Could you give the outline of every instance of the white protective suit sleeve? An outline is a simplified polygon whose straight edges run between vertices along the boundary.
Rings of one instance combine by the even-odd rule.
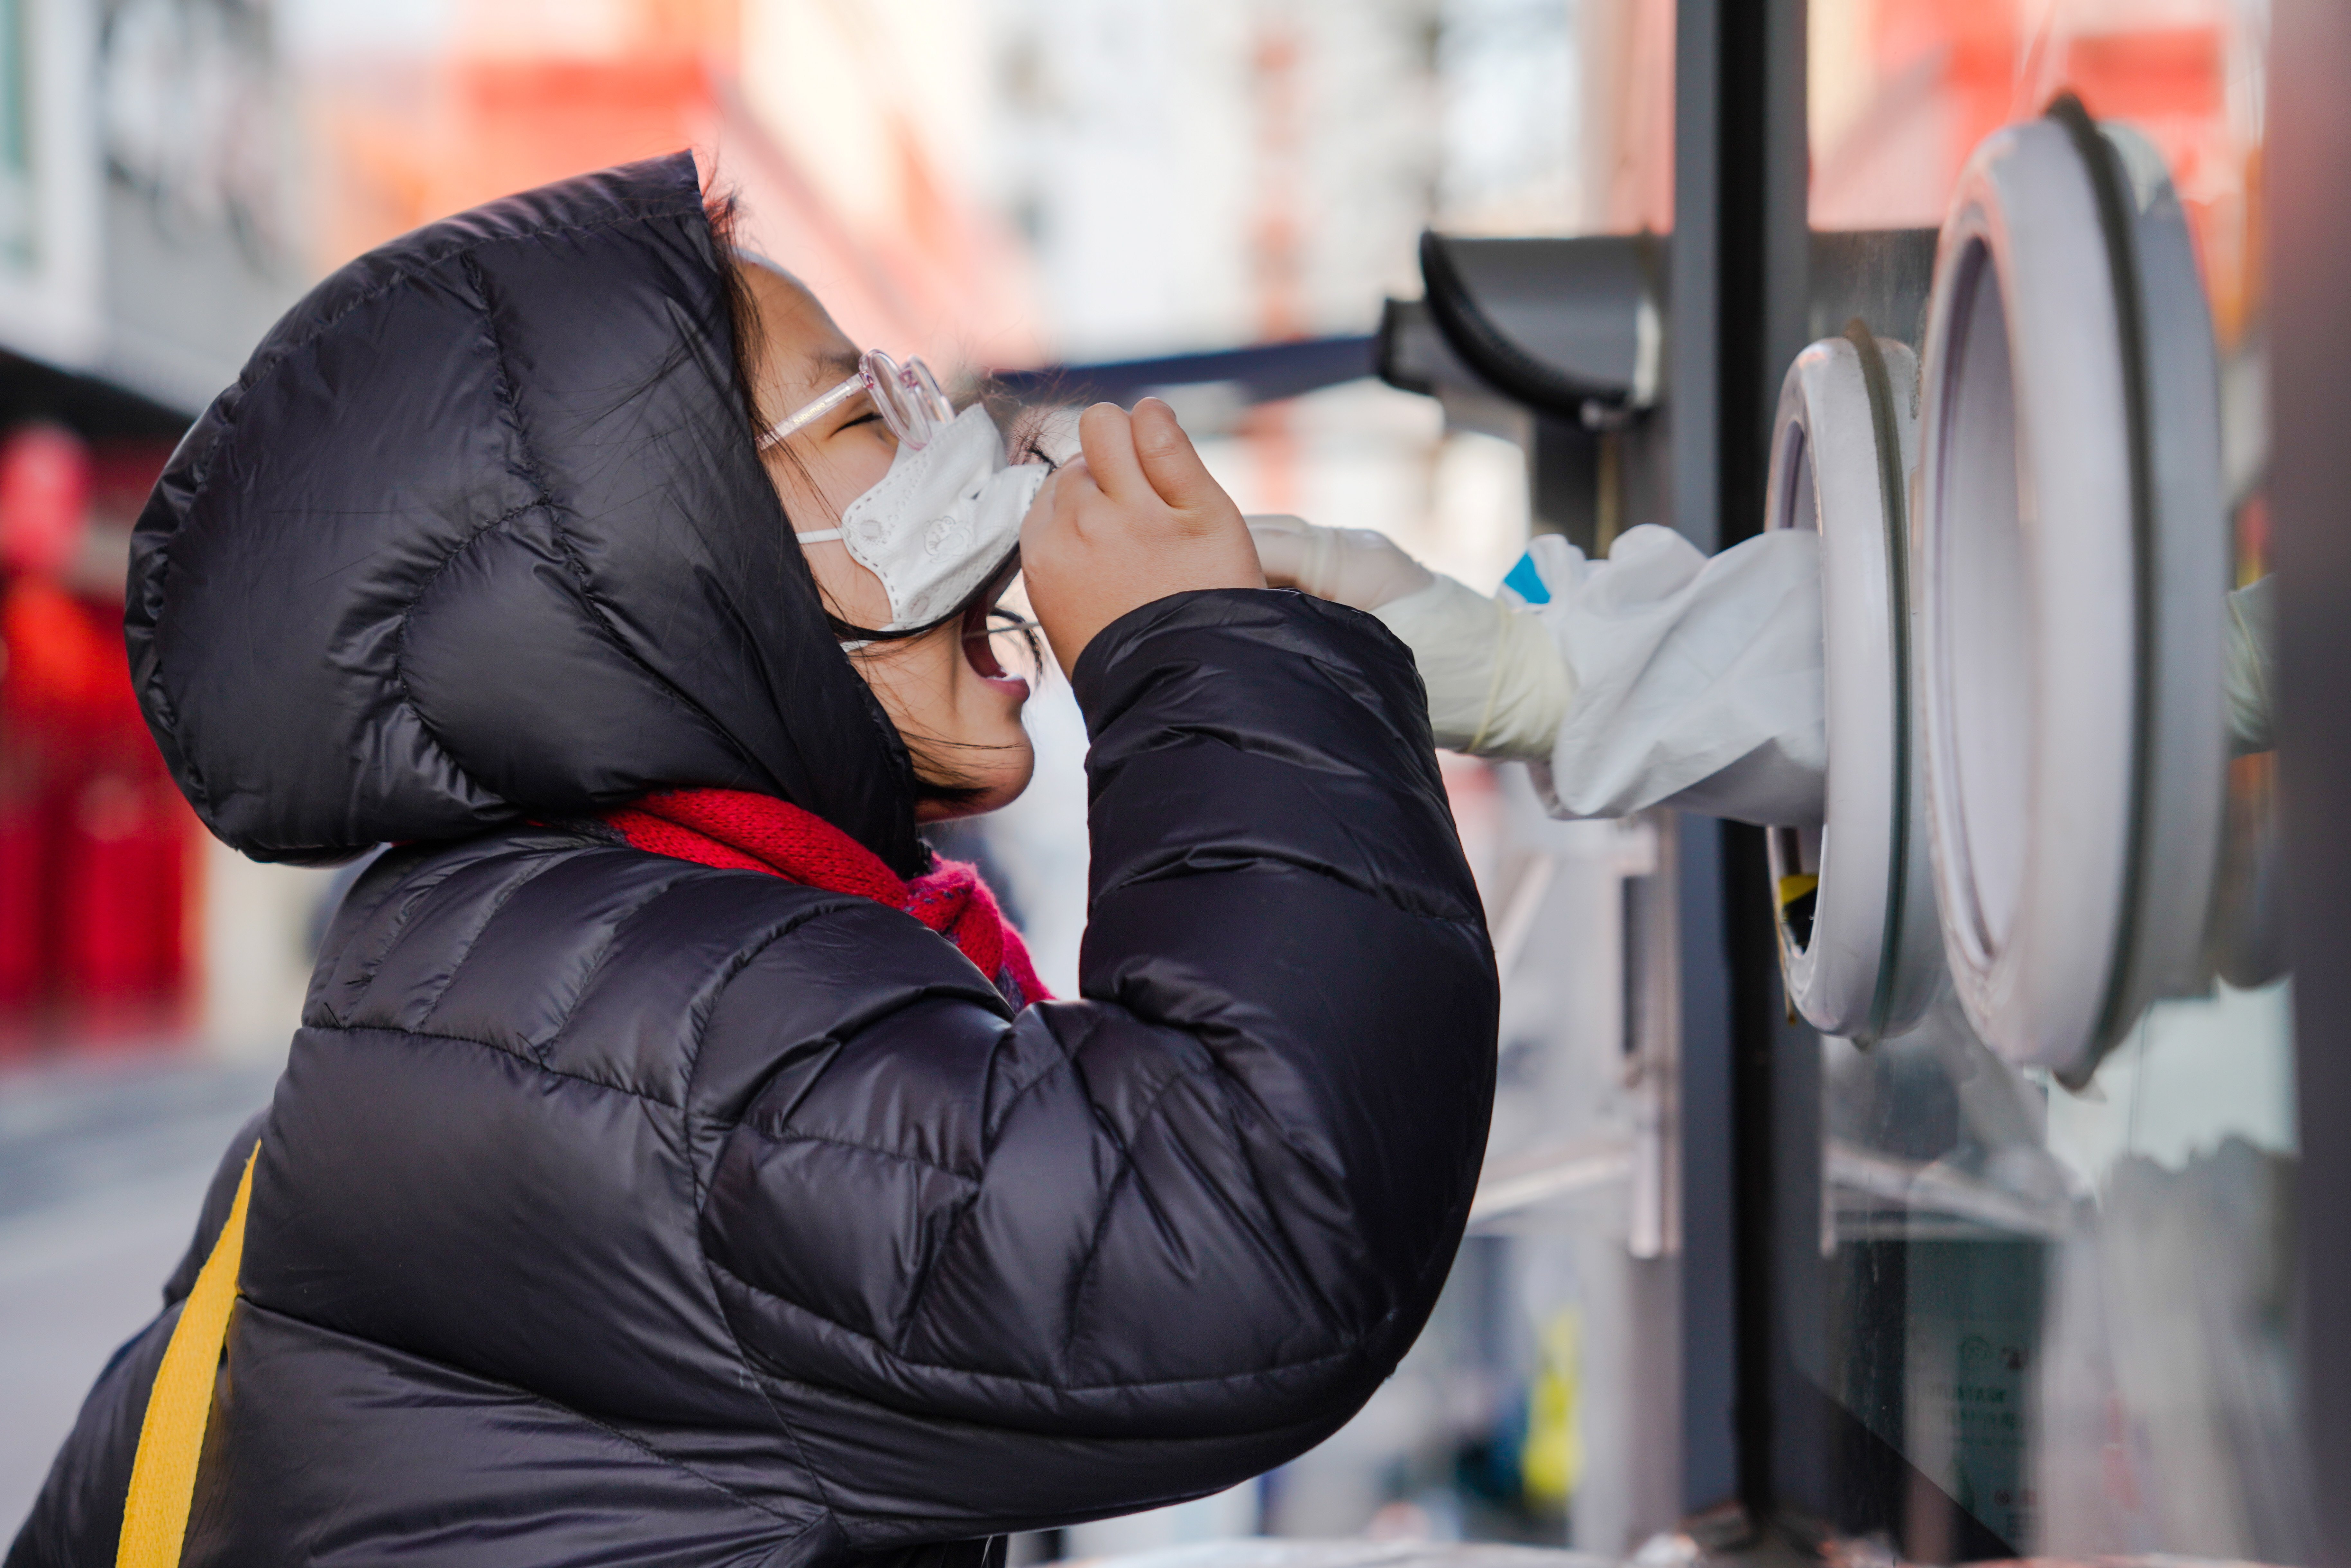
[[[1576,689],[1537,781],[1557,815],[1615,817],[1656,805],[1760,823],[1817,825],[1823,818],[1825,765],[1823,649],[1816,536],[1808,531],[1773,530],[1707,558],[1673,530],[1649,524],[1624,533],[1605,560],[1593,561],[1558,536],[1539,536],[1505,587],[1526,601],[1576,676]]]

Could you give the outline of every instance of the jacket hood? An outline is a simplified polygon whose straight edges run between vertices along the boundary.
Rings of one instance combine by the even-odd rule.
[[[150,727],[181,788],[212,832],[257,860],[327,862],[388,841],[460,838],[517,819],[583,815],[666,787],[720,786],[778,796],[831,821],[904,873],[919,868],[911,767],[893,727],[828,631],[811,578],[757,455],[735,381],[724,276],[689,153],[547,185],[421,229],[344,266],[287,314],[180,444],[136,526],[125,615],[132,676]]]

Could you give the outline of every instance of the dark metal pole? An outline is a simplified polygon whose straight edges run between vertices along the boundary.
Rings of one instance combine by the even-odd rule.
[[[1737,1430],[1737,1287],[1729,946],[1723,925],[1723,848],[1721,828],[1710,820],[1679,819],[1677,894],[1680,954],[1679,1138],[1681,1150],[1683,1510],[1706,1545],[1732,1544],[1749,1533]],[[1724,9],[1737,10],[1739,0],[1678,0],[1676,48],[1675,231],[1670,255],[1669,430],[1675,526],[1705,551],[1717,548],[1722,524],[1723,323],[1737,237],[1723,234],[1721,190],[1726,125],[1742,119],[1724,99],[1730,84],[1723,49]]]
[[[1672,314],[1668,398],[1675,527],[1709,553],[1761,528],[1770,420],[1780,371],[1802,340],[1806,278],[1803,0],[1679,0],[1677,16],[1675,231],[1670,258]],[[1693,1533],[1709,1546],[1742,1541],[1769,1512],[1771,1060],[1781,1004],[1759,830],[1687,817],[1679,823],[1678,893],[1680,902],[1684,1507]]]
[[[2351,969],[2342,952],[2351,926],[2351,709],[2343,697],[2351,669],[2351,293],[2343,283],[2351,267],[2351,10],[2336,0],[2281,0],[2274,12],[2268,145],[2273,444],[2271,483],[2279,615],[2281,772],[2294,1000],[2300,1157],[2299,1244],[2301,1385],[2305,1402],[2323,1564],[2351,1564]]]

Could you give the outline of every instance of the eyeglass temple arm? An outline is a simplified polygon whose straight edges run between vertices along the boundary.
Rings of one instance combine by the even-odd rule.
[[[831,411],[867,387],[865,373],[862,370],[794,413],[782,422],[768,428],[758,443],[759,449],[764,452]]]

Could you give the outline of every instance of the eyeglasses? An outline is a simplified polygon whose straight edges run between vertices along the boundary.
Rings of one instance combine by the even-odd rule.
[[[899,443],[919,452],[956,413],[930,370],[920,358],[912,358],[902,367],[881,350],[869,350],[859,357],[857,372],[771,427],[758,444],[763,452],[861,392],[870,393],[875,409]]]

